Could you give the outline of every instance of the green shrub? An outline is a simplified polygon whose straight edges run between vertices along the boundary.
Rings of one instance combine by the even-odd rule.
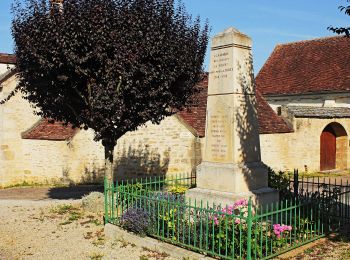
[[[290,182],[289,175],[281,171],[280,171],[276,173],[272,168],[268,167],[268,186],[275,189],[279,191],[280,198],[284,200],[289,199],[293,197],[293,195],[289,188],[290,184]]]

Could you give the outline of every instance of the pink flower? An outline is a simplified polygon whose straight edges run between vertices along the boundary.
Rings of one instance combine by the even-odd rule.
[[[233,204],[234,209],[237,209],[248,206],[248,201],[245,199],[241,199],[237,201]]]
[[[242,221],[238,218],[236,218],[234,222],[236,224],[240,224],[241,222]]]
[[[280,238],[281,234],[282,233],[286,231],[291,231],[292,229],[292,227],[287,225],[281,224],[283,225],[278,224],[274,224],[273,226],[273,230],[274,234],[278,237],[276,238]]]

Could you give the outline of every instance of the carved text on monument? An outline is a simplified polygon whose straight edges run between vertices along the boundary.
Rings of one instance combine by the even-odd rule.
[[[209,133],[212,139],[210,146],[209,150],[210,148],[212,158],[216,161],[221,161],[226,159],[228,155],[227,133],[227,127],[229,120],[229,116],[222,111],[220,111],[220,113],[211,114],[209,119],[211,124],[210,133]]]
[[[222,51],[221,50],[217,50],[215,54],[213,55],[212,64],[212,70],[209,72],[214,76],[213,79],[227,78],[228,77],[228,73],[233,71],[233,67],[231,61],[230,53],[226,50]]]

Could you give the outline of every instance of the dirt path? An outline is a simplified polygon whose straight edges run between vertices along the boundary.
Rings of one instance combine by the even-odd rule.
[[[55,200],[43,200],[39,201],[25,200],[0,200],[0,259],[31,259],[36,260],[65,259],[118,259],[122,260],[127,259],[171,259],[158,252],[153,252],[145,248],[139,248],[132,244],[117,238],[113,241],[105,241],[101,216],[85,212],[80,207],[81,200],[65,200],[61,201]],[[147,258],[140,258],[143,256]]]
[[[84,195],[88,194],[92,191],[98,191],[103,192],[103,186],[99,185],[79,185],[81,186],[63,187],[20,187],[16,188],[0,189],[0,200],[8,199],[17,200],[21,199],[22,200],[35,200],[56,199],[60,200],[75,199],[81,199]]]

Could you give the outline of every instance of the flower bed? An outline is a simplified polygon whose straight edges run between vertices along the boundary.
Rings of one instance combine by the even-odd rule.
[[[309,198],[285,201],[258,208],[253,206],[251,200],[240,199],[231,205],[222,206],[218,205],[211,205],[203,201],[187,201],[183,193],[191,186],[192,178],[179,178],[174,180],[158,179],[152,179],[113,185],[106,183],[105,187],[106,221],[120,226],[132,232],[142,235],[148,235],[201,253],[226,259],[263,259],[272,257],[299,246],[317,239],[325,235],[326,228],[325,223],[330,222],[321,211],[322,207]]]

